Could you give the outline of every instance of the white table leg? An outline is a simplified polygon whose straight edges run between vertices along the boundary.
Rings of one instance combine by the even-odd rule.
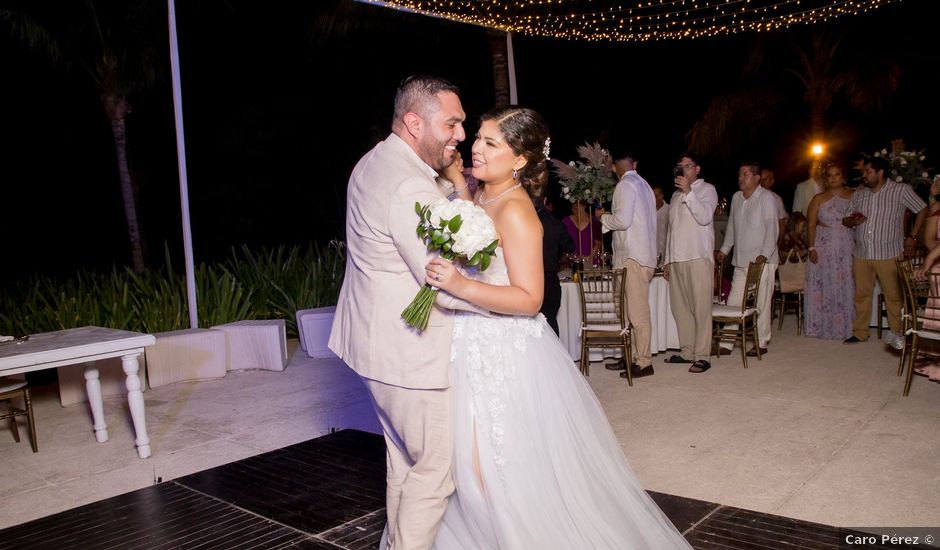
[[[94,424],[95,437],[98,442],[104,442],[108,441],[109,437],[107,430],[107,425],[104,419],[102,397],[99,376],[99,371],[95,362],[89,362],[84,370],[84,375],[86,382],[86,390],[93,418]]]
[[[140,379],[138,375],[139,367],[138,358],[140,354],[136,353],[122,356],[122,364],[126,377],[126,387],[128,391],[128,403],[134,426],[136,437],[135,441],[140,459],[151,457],[150,441],[147,433],[144,400],[142,395]]]

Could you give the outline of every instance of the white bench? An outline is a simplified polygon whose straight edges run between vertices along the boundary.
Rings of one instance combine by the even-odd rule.
[[[335,355],[327,346],[335,312],[335,306],[330,306],[296,311],[296,317],[301,348],[312,358],[334,357]]]
[[[228,359],[225,331],[206,329],[186,329],[154,334],[157,343],[145,349],[149,387],[153,388],[184,381],[215,379],[224,377],[227,371]]]
[[[220,331],[226,334],[228,363],[227,370],[262,369],[277,371],[283,371],[287,363],[286,328],[284,320],[245,320],[215,326],[211,329]]]
[[[85,364],[75,364],[57,368],[58,387],[60,403],[63,407],[87,401],[86,381],[84,375]],[[127,394],[126,383],[126,376],[123,370],[121,357],[113,357],[96,361],[96,366],[99,370],[99,380],[102,396],[123,396]],[[142,356],[139,361],[140,365],[140,377],[144,381],[145,362]],[[147,386],[144,382],[141,386]]]

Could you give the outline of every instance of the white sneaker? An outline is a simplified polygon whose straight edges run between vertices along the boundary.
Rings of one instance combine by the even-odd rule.
[[[901,336],[897,334],[892,331],[888,331],[885,333],[884,340],[885,344],[897,350],[902,350],[904,346],[904,340]]]

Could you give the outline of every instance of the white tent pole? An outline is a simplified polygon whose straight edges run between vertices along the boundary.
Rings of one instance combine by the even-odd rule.
[[[184,248],[186,281],[190,323],[190,328],[198,328],[197,304],[189,205],[182,104],[175,6],[174,0],[168,0],[168,9],[170,52],[177,146]]]
[[[509,78],[509,83],[510,105],[518,105],[518,99],[516,83],[516,77],[514,59],[512,40],[512,32],[506,32],[507,50],[507,59]]]

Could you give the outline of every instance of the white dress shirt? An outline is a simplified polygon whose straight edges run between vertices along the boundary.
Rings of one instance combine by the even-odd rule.
[[[805,215],[808,215],[808,208],[811,201],[816,194],[822,192],[822,185],[812,178],[798,184],[795,190],[794,195],[792,212],[801,212]]]
[[[713,261],[715,235],[713,225],[713,216],[719,200],[714,186],[700,178],[692,183],[690,193],[686,194],[680,190],[675,191],[670,202],[669,217],[669,229],[667,237],[666,256],[665,263],[682,262],[702,258]]]
[[[788,218],[788,213],[784,205],[783,199],[774,191],[767,189],[773,200],[776,209],[778,221],[780,219]]]
[[[616,186],[612,199],[611,213],[605,213],[601,218],[602,232],[615,231],[612,240],[613,264],[614,268],[622,268],[630,258],[642,266],[653,268],[657,267],[655,197],[649,185],[634,169],[626,172]]]
[[[745,268],[759,256],[764,256],[769,264],[778,264],[777,242],[779,231],[779,221],[772,193],[758,186],[749,198],[744,198],[743,192],[739,191],[733,195],[729,220],[721,250],[725,255],[733,248],[732,265]]]
[[[656,212],[657,228],[657,254],[660,259],[660,265],[665,258],[666,245],[669,226],[669,203],[664,203],[662,207]]]

